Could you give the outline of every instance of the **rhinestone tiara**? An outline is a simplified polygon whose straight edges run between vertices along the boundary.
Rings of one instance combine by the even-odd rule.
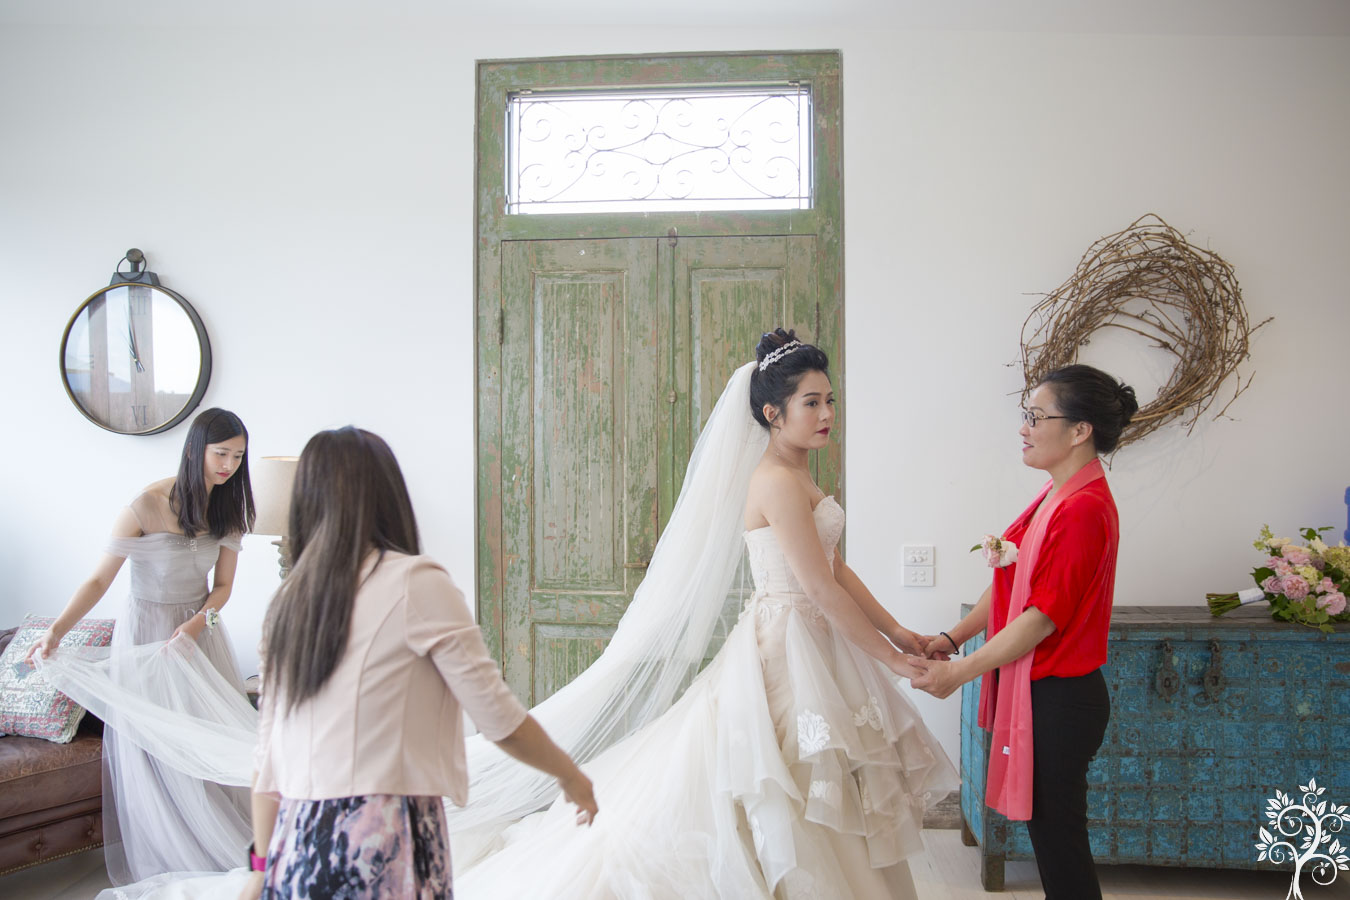
[[[800,341],[792,340],[766,356],[758,365],[758,371],[763,372],[768,367],[782,358],[803,346]]]

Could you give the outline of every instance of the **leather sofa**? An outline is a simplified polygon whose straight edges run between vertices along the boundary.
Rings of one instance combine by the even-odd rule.
[[[102,723],[91,714],[86,714],[74,739],[66,745],[40,739],[14,736],[0,736],[0,875],[102,845]],[[6,647],[18,629],[0,630],[0,653]]]

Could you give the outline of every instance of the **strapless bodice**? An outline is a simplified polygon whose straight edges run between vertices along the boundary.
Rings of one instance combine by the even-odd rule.
[[[745,532],[749,563],[756,595],[790,595],[804,597],[804,590],[791,569],[771,527],[766,526]],[[833,565],[835,551],[845,523],[845,512],[832,496],[827,496],[818,503],[813,511],[813,518],[828,561]]]

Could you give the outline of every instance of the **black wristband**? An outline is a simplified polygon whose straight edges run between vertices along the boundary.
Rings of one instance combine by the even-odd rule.
[[[953,654],[959,654],[959,647],[952,637],[946,631],[941,631],[938,633],[947,638],[947,639],[953,648]]]

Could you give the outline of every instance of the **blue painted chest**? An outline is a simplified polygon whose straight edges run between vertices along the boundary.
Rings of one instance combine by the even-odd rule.
[[[1268,800],[1278,790],[1293,792],[1313,778],[1328,789],[1322,798],[1340,804],[1350,803],[1350,768],[1342,762],[1350,744],[1350,625],[1339,625],[1335,634],[1271,620],[1266,604],[1256,604],[1215,619],[1204,607],[1116,607],[1113,613],[1107,663],[1103,670],[1111,695],[1111,718],[1104,742],[1090,768],[1088,804],[1091,843],[1096,862],[1241,869],[1265,868],[1254,848]],[[989,735],[978,727],[979,681],[962,688],[961,743],[963,838],[981,847],[982,881],[987,890],[1002,890],[1004,860],[1034,858],[1024,823],[1011,822],[984,805]],[[966,646],[971,652],[984,641],[979,637]]]

